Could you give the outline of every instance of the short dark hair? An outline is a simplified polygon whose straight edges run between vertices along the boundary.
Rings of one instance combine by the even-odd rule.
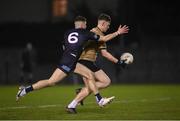
[[[87,19],[85,17],[81,16],[77,16],[74,21],[77,22],[75,21],[79,21],[86,22]]]
[[[111,17],[108,15],[104,13],[103,13],[99,15],[98,20],[104,20],[110,22],[111,22]]]

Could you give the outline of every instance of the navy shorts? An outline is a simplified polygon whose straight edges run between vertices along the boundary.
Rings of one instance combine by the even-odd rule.
[[[70,54],[64,54],[60,61],[59,66],[58,64],[58,68],[67,74],[72,73],[70,72],[74,71],[75,68],[78,60],[78,58]]]
[[[77,62],[85,66],[93,72],[96,72],[100,70],[100,68],[95,64],[96,63],[91,61],[85,60],[80,60]]]

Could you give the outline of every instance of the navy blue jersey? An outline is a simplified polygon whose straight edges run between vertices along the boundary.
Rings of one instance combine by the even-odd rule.
[[[94,33],[84,29],[72,29],[68,31],[65,34],[64,39],[64,43],[65,49],[64,54],[71,53],[75,54],[78,58],[82,52],[84,46],[87,41],[90,40],[98,41],[99,40],[99,36],[95,34]]]
[[[97,41],[99,40],[99,35],[97,35],[94,33],[84,29],[72,29],[68,31],[67,31],[64,36],[64,47],[65,47],[63,55],[61,59],[59,67],[60,67],[60,69],[67,73],[68,73],[74,69],[77,62],[82,52],[85,45],[88,40],[92,40]]]

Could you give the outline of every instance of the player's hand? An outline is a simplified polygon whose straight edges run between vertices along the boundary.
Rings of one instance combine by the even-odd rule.
[[[122,34],[128,33],[129,29],[130,28],[126,25],[122,26],[123,25],[120,25],[117,31],[117,32],[119,35]]]
[[[116,64],[119,65],[124,69],[126,68],[127,64],[124,62],[127,60],[120,60],[120,58]]]

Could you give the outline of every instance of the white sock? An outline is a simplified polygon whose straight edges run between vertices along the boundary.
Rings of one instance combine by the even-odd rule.
[[[102,105],[103,101],[104,103],[104,98],[102,98],[99,102],[98,100],[98,104],[101,105]]]
[[[78,103],[76,100],[73,100],[68,106],[68,108],[76,108],[76,107]]]
[[[95,96],[96,100],[97,104],[100,100],[96,97]]]
[[[25,87],[20,94],[20,96],[24,96],[26,94]]]

